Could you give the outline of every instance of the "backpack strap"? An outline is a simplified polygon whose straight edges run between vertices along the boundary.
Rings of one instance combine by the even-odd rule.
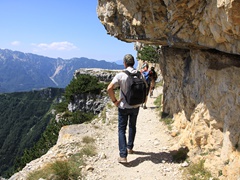
[[[140,71],[135,72],[137,73],[132,73],[127,70],[123,71],[125,73],[129,76],[136,76],[141,77],[138,75],[141,75]]]
[[[129,76],[132,74],[127,70],[122,71]],[[121,91],[125,99],[126,99],[126,96],[122,90],[121,88]]]
[[[143,74],[139,71],[135,72],[137,73],[132,73],[127,70],[126,70],[122,72],[125,72],[129,77],[130,75],[135,76],[135,75],[139,77],[137,78],[143,79],[147,87],[149,87],[149,85]],[[124,94],[124,93],[123,92],[123,94]]]

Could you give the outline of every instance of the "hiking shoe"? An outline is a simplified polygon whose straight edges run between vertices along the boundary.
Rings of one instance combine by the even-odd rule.
[[[125,158],[119,157],[118,160],[118,162],[124,164],[128,163],[127,160],[127,158]]]
[[[131,149],[127,149],[129,155],[130,154],[134,154],[134,151]]]

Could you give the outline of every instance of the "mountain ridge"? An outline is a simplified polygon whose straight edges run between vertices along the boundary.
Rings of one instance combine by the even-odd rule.
[[[114,69],[123,69],[124,65],[120,65],[114,62],[108,62],[104,60],[100,60],[90,59],[84,57],[78,58],[65,59],[59,58],[52,58],[44,56],[34,54],[30,53],[25,53],[18,51],[14,51],[7,49],[0,49],[0,93],[17,92],[28,91],[36,89],[40,89],[49,87],[53,87],[64,88],[68,85],[72,78],[75,70],[82,68],[91,68]]]

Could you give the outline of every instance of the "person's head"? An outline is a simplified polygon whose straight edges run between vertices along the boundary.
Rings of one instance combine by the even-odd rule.
[[[148,66],[149,68],[148,63],[144,62],[146,63],[143,63],[142,68],[144,70],[148,70]]]
[[[131,66],[129,67],[133,67],[135,62],[134,59],[134,57],[130,54],[126,54],[124,57],[123,61],[125,66],[127,67]]]
[[[153,67],[151,67],[151,71],[154,71],[156,69]]]

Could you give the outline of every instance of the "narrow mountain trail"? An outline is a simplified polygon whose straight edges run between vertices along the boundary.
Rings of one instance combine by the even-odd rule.
[[[134,149],[135,153],[128,155],[127,159],[129,163],[126,165],[121,164],[116,161],[119,156],[118,145],[117,118],[115,111],[115,116],[109,116],[110,118],[109,122],[102,124],[99,128],[99,135],[96,141],[98,154],[98,158],[92,158],[88,159],[89,170],[86,170],[84,179],[91,180],[126,180],[124,179],[133,180],[177,180],[182,179],[181,163],[173,163],[171,154],[170,153],[171,148],[176,142],[178,140],[171,137],[166,125],[159,121],[160,118],[156,109],[154,102],[158,96],[162,93],[162,87],[159,87],[154,90],[153,96],[148,98],[147,109],[140,108],[137,123],[137,130]],[[108,112],[111,114],[114,112]],[[126,136],[128,131],[127,129]]]

